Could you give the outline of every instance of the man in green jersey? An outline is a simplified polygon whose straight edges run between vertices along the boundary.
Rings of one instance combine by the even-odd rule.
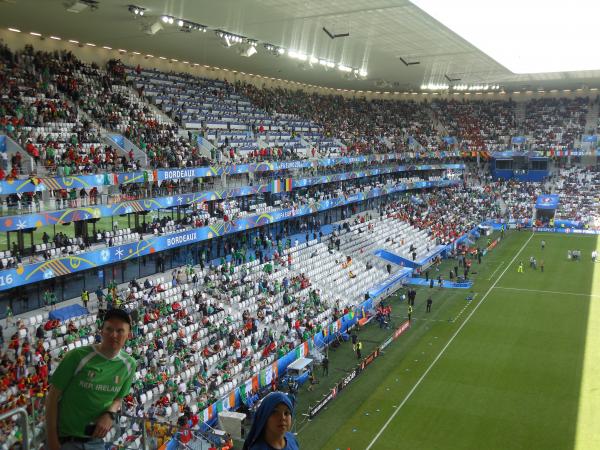
[[[60,364],[52,375],[46,405],[47,449],[52,450],[104,450],[104,438],[113,425],[116,413],[120,410],[122,399],[128,394],[136,368],[135,360],[122,350],[130,334],[131,320],[127,312],[121,309],[110,309],[106,314],[101,329],[101,343],[77,348],[67,353]]]

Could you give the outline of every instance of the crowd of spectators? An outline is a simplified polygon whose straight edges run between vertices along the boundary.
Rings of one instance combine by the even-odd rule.
[[[0,101],[0,129],[6,133],[25,149],[34,162],[34,171],[38,173],[56,173],[60,176],[75,173],[89,173],[105,167],[101,162],[112,159],[114,155],[114,149],[102,145],[99,129],[79,112],[76,104],[62,93],[78,92],[78,83],[70,74],[79,63],[70,52],[59,52],[49,53],[36,51],[29,45],[22,50],[14,53],[6,47],[2,47],[0,66],[2,97]],[[16,173],[11,173],[10,177],[23,172],[22,165]]]
[[[531,220],[535,217],[534,206],[539,195],[544,193],[548,193],[543,183],[539,182],[522,182],[515,180],[509,180],[507,181],[499,181],[491,184],[489,189],[493,190],[504,205],[504,210],[498,218],[510,221],[516,221]]]
[[[562,98],[555,98],[533,99],[527,102],[525,108],[525,115],[521,124],[522,135],[528,136],[532,148],[542,150],[564,150],[573,148],[575,141],[579,139],[584,132],[586,123],[589,104],[589,97],[572,99]]]
[[[457,101],[437,100],[431,103],[407,101],[371,100],[331,95],[321,95],[278,88],[259,88],[254,85],[202,79],[188,74],[176,74],[126,67],[117,60],[110,61],[105,67],[81,62],[70,52],[36,52],[30,45],[15,53],[3,45],[0,54],[0,76],[3,82],[0,103],[0,129],[20,143],[39,169],[63,175],[111,170],[131,170],[142,166],[141,154],[134,155],[102,143],[100,128],[120,132],[146,153],[150,167],[185,167],[214,163],[285,159],[328,154],[331,149],[347,154],[446,150],[450,147],[471,150],[502,150],[511,147],[511,136],[526,135],[528,148],[547,150],[571,148],[584,131],[589,103],[588,98],[532,99],[523,104],[523,119],[517,123],[517,104],[512,101]],[[24,170],[22,158],[2,165],[0,177],[18,176]],[[197,140],[198,135],[211,138],[216,147],[202,149]],[[211,129],[206,126],[212,119],[227,124],[225,129]],[[195,129],[184,129],[188,121],[196,121],[201,125]],[[455,143],[446,143],[445,136],[456,138]],[[307,146],[304,153],[298,154],[299,145]],[[152,102],[163,108],[163,113],[158,112]]]
[[[271,114],[290,113],[302,118],[308,119],[321,126],[323,136],[340,138],[345,147],[345,153],[351,154],[364,153],[383,153],[406,150],[410,135],[422,145],[427,147],[438,141],[426,104],[409,101],[402,102],[382,100],[369,101],[363,98],[350,99],[339,95],[321,95],[279,88],[271,89],[261,89],[249,84],[244,84],[239,87],[252,102]]]
[[[512,136],[516,134],[515,103],[510,100],[506,101],[473,101],[437,100],[430,105],[435,112],[435,117],[443,126],[449,135],[457,139],[462,148],[469,150],[478,150],[495,151],[510,148]]]
[[[585,167],[573,167],[569,169],[562,170],[555,176],[553,180],[556,186],[556,190],[560,195],[560,199],[555,219],[569,220],[579,222],[585,226],[595,229],[600,229],[600,201],[599,197],[600,187],[600,172],[597,168]]]
[[[435,238],[438,244],[445,245],[455,241],[459,237],[473,228],[483,221],[497,213],[499,207],[494,193],[482,186],[467,186],[463,185],[436,190],[408,197],[401,201],[392,203],[386,212],[402,220],[419,229],[428,231],[430,237]]]

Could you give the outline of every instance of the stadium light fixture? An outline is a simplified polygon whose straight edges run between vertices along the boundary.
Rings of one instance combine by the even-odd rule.
[[[505,0],[500,8],[495,8],[493,15],[476,0],[457,0],[450,2],[442,2],[438,0],[411,0],[412,3],[515,74],[520,74],[596,70],[600,69],[600,61],[591,55],[597,54],[597,19],[600,15],[600,2],[593,0],[574,0],[567,5],[563,2],[540,2],[516,0]],[[507,33],[507,23],[511,31]]]
[[[220,30],[215,30],[215,34],[221,39],[224,46],[226,47],[230,47],[237,44],[240,44],[246,40],[247,38]]]
[[[13,32],[20,33],[21,31],[21,30],[14,28],[8,28],[8,30]]]
[[[145,12],[146,9],[142,7],[135,5],[130,5],[129,4],[128,9],[134,16],[144,16]]]
[[[294,50],[290,49],[289,51],[288,49],[288,56],[293,59],[297,59],[301,61],[307,61],[308,57],[307,55],[301,52]]]

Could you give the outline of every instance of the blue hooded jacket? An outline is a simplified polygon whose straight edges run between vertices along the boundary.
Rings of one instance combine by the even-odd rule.
[[[293,415],[293,402],[287,394],[280,392],[271,392],[262,401],[258,409],[255,414],[254,420],[252,426],[244,443],[243,450],[268,450],[272,448],[262,439],[264,428],[269,418],[278,404],[282,403],[286,405]],[[285,436],[287,444],[284,450],[298,450],[299,448],[295,436],[288,431]]]

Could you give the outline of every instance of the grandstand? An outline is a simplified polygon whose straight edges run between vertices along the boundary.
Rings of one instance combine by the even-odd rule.
[[[24,1],[0,3],[0,447],[46,449],[45,403],[53,373],[69,352],[101,344],[103,317],[111,309],[126,309],[133,322],[123,350],[135,361],[135,376],[104,441],[106,449],[240,449],[261,399],[271,390],[285,390],[296,398],[293,430],[302,448],[525,448],[600,449],[595,412],[600,406],[595,378],[598,311],[594,306],[600,287],[595,269],[600,223],[598,140],[600,76],[592,70],[518,75],[415,2],[333,1],[317,6],[310,18],[298,5],[252,0],[239,5],[239,18],[232,22],[229,7],[199,0],[182,11],[154,0],[128,5],[112,0],[61,2]],[[411,36],[400,39],[392,30],[411,29]],[[288,33],[309,38],[288,42]]]

